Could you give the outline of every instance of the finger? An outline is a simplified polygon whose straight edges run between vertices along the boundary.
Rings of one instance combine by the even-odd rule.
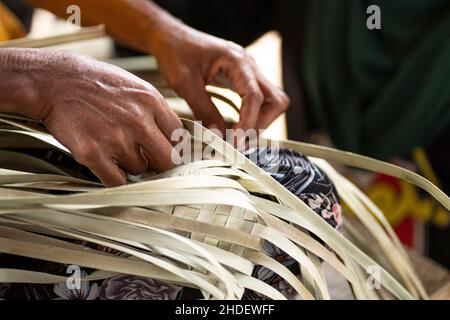
[[[264,79],[259,83],[265,97],[264,103],[261,109],[257,123],[257,129],[265,129],[275,120],[281,115],[286,112],[289,106],[290,101],[287,95],[280,89],[274,86],[266,80]]]
[[[240,122],[234,127],[237,129],[244,129],[255,128],[256,126],[260,110],[263,103],[264,97],[255,76],[253,69],[250,64],[244,61],[233,59],[226,67],[225,72],[230,79],[236,92],[239,94],[242,99],[242,104],[240,112]]]
[[[126,183],[126,176],[125,174],[114,160],[105,156],[99,156],[97,161],[87,164],[88,168],[95,174],[106,187],[113,187],[123,185]]]
[[[149,166],[158,172],[163,172],[174,168],[177,163],[180,163],[178,155],[172,145],[166,137],[155,124],[148,124],[139,135],[138,140],[145,156],[148,160]]]
[[[77,162],[89,168],[101,181],[107,187],[122,185],[126,183],[126,175],[114,161],[110,150],[103,150],[97,142],[90,139],[86,139],[85,137],[80,137],[80,142],[75,148],[71,149],[72,154]]]
[[[154,117],[156,124],[160,129],[166,138],[171,142],[172,134],[178,129],[184,128],[181,121],[174,111],[170,107],[166,101],[162,96],[161,98],[160,107],[156,113],[155,111]]]
[[[196,117],[204,122],[203,125],[207,127],[216,126],[224,135],[225,131],[225,124],[224,119],[206,91],[204,82],[199,75],[195,75],[190,78],[186,78],[178,85],[177,90],[178,94],[185,99],[192,109]]]
[[[123,152],[119,155],[116,156],[116,158],[121,168],[122,168],[132,175],[138,175],[143,173],[147,170],[149,165],[148,160],[143,153],[142,149],[138,144],[130,145],[130,150],[127,152]]]

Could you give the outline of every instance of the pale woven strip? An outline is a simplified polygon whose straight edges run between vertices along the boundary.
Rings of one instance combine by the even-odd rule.
[[[301,216],[295,217],[289,214],[285,206],[278,212],[272,211],[277,205],[273,203],[266,207],[261,207],[265,202],[262,198],[256,201],[257,205],[252,204],[247,202],[248,196],[243,193],[244,199],[233,191],[223,191],[222,193],[235,200],[227,201],[223,196],[221,197],[212,190],[202,188],[212,186],[205,181],[205,185],[203,187],[200,179],[200,183],[196,182],[192,183],[192,187],[196,187],[199,193],[202,192],[208,193],[208,196],[201,197],[195,196],[197,200],[197,204],[188,200],[187,196],[177,200],[181,205],[170,206],[171,201],[169,199],[172,193],[168,190],[173,190],[173,183],[166,188],[163,185],[161,190],[153,190],[152,193],[160,193],[161,197],[156,201],[150,200],[153,198],[148,195],[150,185],[147,183],[135,185],[121,189],[100,191],[78,196],[69,196],[71,206],[78,204],[95,209],[94,202],[97,205],[103,202],[98,203],[99,197],[104,199],[103,206],[116,205],[125,206],[135,204],[146,206],[153,209],[160,214],[169,214],[185,222],[189,220],[193,223],[214,224],[220,228],[236,230],[236,232],[250,233],[267,238],[264,234],[277,235],[269,239],[278,243],[284,251],[289,251],[302,266],[308,265],[308,272],[314,276],[314,286],[319,289],[321,298],[327,298],[327,290],[320,271],[317,274],[317,263],[314,257],[308,258],[309,252],[313,252],[327,259],[333,263],[330,263],[353,283],[358,282],[353,276],[358,276],[358,272],[353,268],[354,274],[347,269],[344,265],[341,265],[327,255],[321,248],[321,246],[314,246],[311,238],[307,236],[304,240],[296,236],[301,234],[298,229],[293,229],[289,236],[288,242],[283,244],[283,237],[277,230],[283,230],[283,234],[289,234],[289,228],[279,224],[281,220],[275,218],[279,212],[284,212],[278,216],[298,224],[319,235],[326,241],[327,235],[322,233],[321,229],[326,230],[323,220],[316,226],[311,216],[306,216],[307,220],[298,220]],[[245,253],[248,246],[243,243],[234,243],[211,233],[206,233],[198,232],[200,229],[184,227],[185,229],[178,228],[178,232],[186,232],[186,235],[191,237],[197,241],[201,241],[205,245],[212,245],[241,257],[245,257]],[[248,170],[251,176],[235,173],[222,171],[225,176],[233,176],[241,181],[243,186],[250,186],[255,189],[262,184],[271,186],[265,190],[269,194],[275,194],[282,199],[287,196],[278,190],[270,187],[277,185],[272,182],[267,181],[267,178],[259,179],[257,183],[255,179],[261,172],[252,165],[247,162],[244,169]],[[58,204],[59,200],[54,197],[48,196],[40,196],[35,199],[30,193],[30,198],[23,199],[24,204],[42,203],[43,201],[57,210],[64,210],[64,205]],[[342,253],[347,256],[350,253],[353,259],[364,265],[366,258],[356,251],[352,251],[352,247],[348,242],[345,246],[349,253]],[[250,280],[244,276],[235,276],[240,284],[254,289],[257,280]],[[263,216],[264,210],[268,210],[269,217],[273,217],[276,229],[264,227],[261,223],[263,221],[267,224],[267,215],[265,222]],[[385,285],[402,297],[403,293],[393,280],[393,278],[389,278]],[[32,131],[28,131],[27,135],[43,140],[47,143],[54,144],[52,140],[41,133],[37,134]],[[264,284],[258,283],[256,291],[264,292],[272,297],[276,296]],[[218,186],[240,190],[240,187],[221,180],[216,180]],[[303,245],[308,248],[305,255],[292,244],[289,239],[294,240],[299,246],[303,240]],[[233,286],[226,280],[220,284],[215,284],[224,291],[223,283],[228,289],[227,294],[234,295],[230,291]],[[204,174],[215,176],[213,175],[221,176],[221,166],[219,165],[215,169]],[[15,207],[13,202],[4,199],[1,203],[12,208],[6,210],[6,214]],[[4,134],[24,134],[16,130],[4,130]],[[308,294],[300,286],[296,286],[297,291],[300,291],[303,297],[307,297]],[[207,291],[214,291],[214,296],[219,297],[220,293],[211,288],[203,288]],[[191,194],[193,197],[196,193],[184,190],[177,193],[180,194]],[[36,182],[43,181],[31,174],[30,178],[35,179]],[[138,200],[147,193],[147,201]],[[224,149],[219,148],[219,151],[229,152],[229,146]],[[14,183],[14,179],[4,180],[7,183]],[[282,273],[283,271],[272,264],[272,267]],[[284,277],[287,281],[289,276],[284,272]],[[174,252],[170,254],[174,257],[178,255]],[[300,204],[295,200],[294,207]],[[142,192],[144,186],[148,193]],[[33,185],[37,190],[40,185]],[[173,230],[173,227],[167,226],[169,230]],[[221,145],[215,144],[215,149]],[[290,277],[290,283],[295,283]],[[333,238],[339,241],[339,237],[334,237]],[[121,241],[127,242],[129,240],[122,239]],[[73,181],[68,181],[65,183],[73,183]],[[315,228],[320,225],[322,225],[319,229]],[[214,138],[213,135],[206,138]],[[123,191],[124,197],[120,196]],[[56,143],[55,147],[60,147]],[[241,191],[246,191],[243,187]],[[113,193],[110,197],[108,193]],[[110,245],[113,243],[105,242]],[[24,183],[27,183],[25,178]],[[208,132],[206,130],[203,134]]]

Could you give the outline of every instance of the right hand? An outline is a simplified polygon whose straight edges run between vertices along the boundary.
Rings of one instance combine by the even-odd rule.
[[[290,103],[288,96],[280,89],[267,80],[262,74],[254,61],[241,46],[193,29],[181,23],[168,18],[169,22],[161,23],[157,31],[149,40],[149,49],[157,58],[160,71],[172,88],[189,104],[197,118],[203,121],[206,127],[219,129],[224,135],[227,126],[222,116],[207,93],[205,88],[208,84],[226,87],[238,93],[242,100],[242,106],[239,111],[240,115],[239,122],[232,129],[265,129],[276,119],[287,110]]]
[[[159,92],[147,82],[117,67],[84,56],[67,53],[57,53],[52,57],[56,63],[47,63],[39,79],[42,85],[42,95],[40,100],[45,102],[38,115],[52,135],[70,150],[77,161],[86,166],[107,186],[117,186],[126,183],[125,171],[135,175],[143,173],[150,167],[159,172],[173,168],[171,136],[173,131],[182,127],[181,121],[169,107]]]

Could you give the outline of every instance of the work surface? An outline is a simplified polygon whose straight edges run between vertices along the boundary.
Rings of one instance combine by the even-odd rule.
[[[429,294],[431,299],[444,300],[450,300],[450,271],[429,259],[421,255],[411,251],[409,251],[409,255],[426,290]],[[332,299],[341,300],[353,300],[353,295],[347,282],[335,271],[328,264],[323,264],[323,270],[328,283],[330,287],[330,294]]]
[[[429,259],[423,256],[413,252],[410,252],[410,255],[417,272],[425,287],[425,288],[430,295],[432,299],[449,300],[450,298],[450,272],[445,268],[441,266]]]

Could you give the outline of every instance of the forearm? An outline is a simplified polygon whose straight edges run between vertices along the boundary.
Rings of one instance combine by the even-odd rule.
[[[33,72],[37,68],[39,63],[34,50],[22,49],[0,49],[0,112],[8,112],[21,114],[36,118],[39,114],[38,105],[39,88]]]
[[[45,115],[46,101],[52,89],[54,79],[59,79],[59,81],[64,81],[71,78],[71,74],[67,71],[71,66],[76,65],[78,60],[83,59],[83,57],[75,57],[72,53],[54,50],[38,49],[26,49],[12,48],[10,49],[0,49],[0,112],[8,112],[21,114],[36,119],[42,119]]]
[[[31,4],[48,10],[62,17],[67,17],[68,15],[66,11],[69,5],[78,5],[81,10],[81,23],[85,25],[104,24],[108,33],[116,39],[144,52],[153,52],[157,50],[162,33],[167,32],[171,26],[180,25],[180,22],[151,1],[143,0],[98,0],[94,1],[90,0],[28,0]]]

